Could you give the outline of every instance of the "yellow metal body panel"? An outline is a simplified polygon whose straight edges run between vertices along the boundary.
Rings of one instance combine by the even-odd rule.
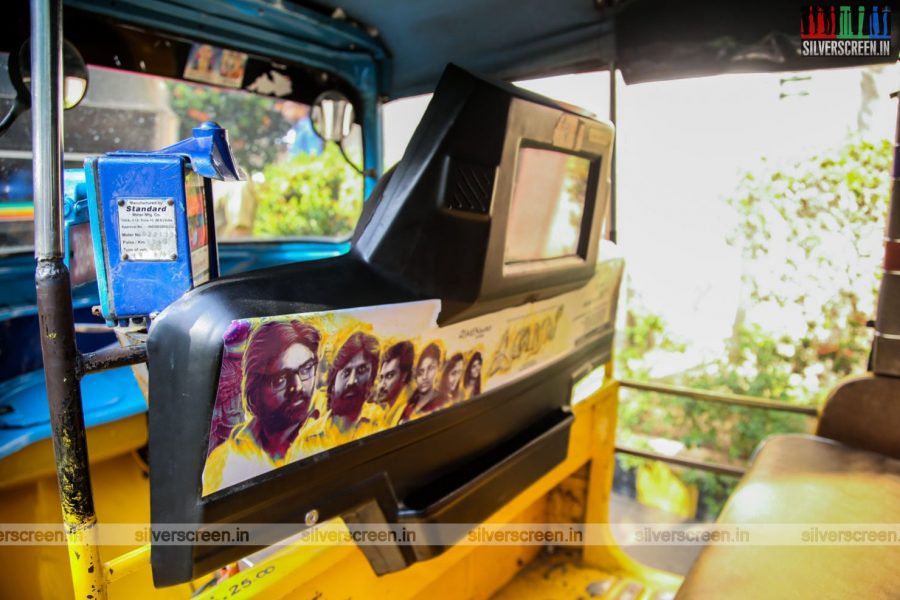
[[[607,394],[599,391],[603,398],[594,410],[591,440],[592,447],[585,517],[585,523],[604,524],[609,523],[609,510],[615,465],[614,455],[619,389],[618,381],[613,381],[611,391]],[[585,546],[583,550],[582,563],[625,579],[636,579],[647,583],[661,590],[676,591],[684,578],[674,574],[649,567],[635,560],[618,545],[611,532],[607,531],[606,544]]]
[[[147,438],[146,415],[137,415],[126,419],[93,428],[88,431],[89,452],[92,464],[97,464],[111,458],[128,454],[146,444]],[[30,484],[47,477],[56,478],[56,468],[51,440],[47,439],[31,445],[3,459],[0,463],[0,493],[4,493],[9,488],[17,487],[24,482]]]
[[[196,597],[212,600],[226,598],[430,598],[488,598],[506,586],[520,597],[555,597],[526,582],[538,566],[522,570],[542,552],[539,546],[488,546],[458,545],[438,557],[378,578],[359,549],[352,546],[282,548],[249,570],[242,571]],[[566,460],[529,487],[488,519],[488,523],[606,522],[614,464],[614,443],[619,384],[608,377],[600,389],[573,407],[574,418]],[[90,430],[88,440],[97,517],[100,523],[149,523],[149,485],[144,466],[134,452],[147,442],[146,418],[142,415]],[[0,513],[6,522],[60,522],[61,514],[52,451],[49,442],[35,445],[0,463]],[[72,598],[68,550],[63,546],[22,547],[0,546],[0,566],[5,583],[17,590],[17,598]],[[110,598],[189,598],[195,585],[154,590],[149,567],[149,547],[135,546],[100,548],[107,568],[97,568],[100,559],[79,549],[79,566],[84,558],[96,566],[89,576],[79,575],[75,581],[89,586],[105,579]],[[610,540],[612,546],[584,547],[582,565],[566,567],[583,579],[600,580],[598,573],[607,573],[618,583],[639,580],[658,590],[676,590],[681,578],[653,570],[635,562]],[[610,590],[617,591],[637,589],[621,585]]]
[[[91,475],[98,523],[149,523],[149,482],[140,459],[133,453],[147,442],[146,415],[137,415],[126,419],[88,430],[88,451],[91,458]],[[100,559],[83,540],[80,546],[22,546],[0,545],[0,572],[3,592],[14,590],[16,599],[57,599],[74,598],[73,579],[70,569],[70,556],[76,569],[75,579],[81,588],[89,590],[104,580],[104,569]],[[5,523],[63,523],[53,452],[49,439],[30,446],[0,462],[0,514]],[[182,586],[160,590],[154,590],[148,561],[147,568],[142,568],[108,586],[109,598],[128,600],[144,598],[181,599],[190,597],[191,586]],[[109,545],[99,549],[103,559],[107,560],[137,548]],[[101,593],[93,593],[94,599],[100,599]]]
[[[669,589],[661,589],[655,588],[637,579],[612,574],[594,567],[583,564],[577,551],[564,550],[551,553],[543,553],[530,563],[506,586],[494,596],[494,600],[517,600],[523,598],[539,598],[543,600],[569,600],[575,598],[600,598],[604,600],[661,600],[673,598],[676,591]]]

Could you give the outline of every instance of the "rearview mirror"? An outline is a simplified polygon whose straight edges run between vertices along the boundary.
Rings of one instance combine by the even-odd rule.
[[[354,119],[354,107],[344,94],[333,90],[322,93],[315,99],[311,111],[311,122],[316,133],[325,141],[333,141],[339,143],[349,135]]]
[[[4,133],[21,113],[29,109],[31,105],[31,62],[30,39],[24,42],[18,52],[9,56],[7,65],[10,80],[16,91],[16,96],[10,109],[0,124],[0,136]],[[80,104],[86,93],[88,84],[88,73],[86,65],[81,55],[74,45],[64,39],[63,44],[63,106],[66,111]]]

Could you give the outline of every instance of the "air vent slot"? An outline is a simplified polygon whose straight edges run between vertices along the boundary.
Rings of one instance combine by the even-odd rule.
[[[447,188],[446,209],[482,214],[489,214],[495,174],[495,169],[457,159],[451,158]]]

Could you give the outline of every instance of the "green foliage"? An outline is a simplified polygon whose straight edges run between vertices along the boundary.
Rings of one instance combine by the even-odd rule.
[[[629,301],[629,308],[626,318],[626,325],[617,358],[624,371],[626,377],[634,379],[649,379],[650,362],[645,359],[647,354],[655,350],[663,350],[669,352],[683,352],[686,348],[686,344],[682,341],[677,341],[671,338],[667,333],[664,320],[661,316],[649,313],[644,313],[634,310]]]
[[[755,267],[745,278],[753,305],[791,309],[800,321],[802,333],[794,338],[780,340],[784,350],[782,362],[790,367],[789,397],[803,396],[816,403],[840,377],[863,370],[872,335],[865,323],[874,310],[883,232],[888,206],[892,145],[886,140],[876,143],[852,139],[837,150],[777,169],[764,165],[760,172],[745,174],[737,193],[729,202],[739,213],[740,226],[730,242],[740,246]],[[783,250],[773,255],[772,246]]]
[[[329,142],[319,156],[300,154],[286,162],[267,165],[263,171],[264,182],[256,185],[257,209],[253,231],[254,236],[318,236],[339,237],[351,234],[362,209],[363,178],[346,163],[335,144]]]
[[[363,195],[363,178],[347,164],[334,144],[327,144],[319,156],[302,154],[290,159],[283,159],[284,149],[280,142],[291,126],[278,109],[276,100],[247,93],[179,82],[169,82],[170,105],[179,118],[179,138],[192,136],[191,129],[204,121],[213,120],[228,130],[232,148],[239,165],[250,173],[262,174],[261,182],[251,183],[249,192],[256,201],[252,233],[256,237],[282,237],[309,236],[342,237],[352,232],[361,211]]]
[[[179,118],[179,139],[190,137],[192,128],[203,122],[212,120],[228,130],[233,152],[240,166],[249,172],[259,171],[276,160],[280,149],[279,141],[289,130],[291,126],[276,108],[276,101],[271,98],[248,93],[180,82],[166,82],[170,95],[170,106]]]
[[[871,332],[866,326],[876,295],[882,234],[888,205],[891,146],[886,140],[876,144],[854,139],[834,151],[777,169],[765,161],[744,176],[734,196],[727,201],[738,212],[738,227],[728,242],[742,248],[748,264],[744,282],[749,290],[749,302],[739,317],[761,308],[789,311],[798,319],[795,333],[769,331],[745,318],[737,318],[733,334],[720,358],[670,377],[666,382],[698,389],[744,394],[792,404],[815,405],[841,377],[864,371],[871,341]],[[682,441],[695,458],[742,465],[762,439],[771,434],[808,430],[809,420],[799,415],[734,407],[644,392],[629,392],[620,409],[620,434],[629,444],[646,445],[646,439],[656,437]],[[629,311],[617,358],[622,377],[648,380],[655,352],[678,352],[685,344],[666,335],[665,323],[659,315]],[[698,485],[706,510],[715,517],[733,484],[725,478],[698,471],[682,470],[683,480]],[[622,461],[627,468],[634,468],[633,461]]]

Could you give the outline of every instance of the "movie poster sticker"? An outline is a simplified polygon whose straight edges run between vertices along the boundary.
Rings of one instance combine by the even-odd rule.
[[[551,299],[510,308],[445,327],[437,326],[441,303],[437,300],[234,321],[224,335],[224,351],[203,476],[204,496],[283,466],[470,400],[487,391],[522,378],[560,359],[587,339],[609,329],[623,265],[619,259],[610,270],[598,264],[598,274],[583,288]]]
[[[232,88],[240,88],[243,81],[248,55],[244,53],[216,47],[209,44],[198,44],[194,43],[191,48],[183,74],[183,78],[189,80]]]
[[[622,259],[598,262],[596,275],[587,283],[583,299],[583,304],[576,308],[571,318],[572,326],[576,332],[582,332],[574,340],[575,346],[579,347],[588,342],[596,335],[604,330],[615,318],[616,302],[618,298],[623,266]]]

